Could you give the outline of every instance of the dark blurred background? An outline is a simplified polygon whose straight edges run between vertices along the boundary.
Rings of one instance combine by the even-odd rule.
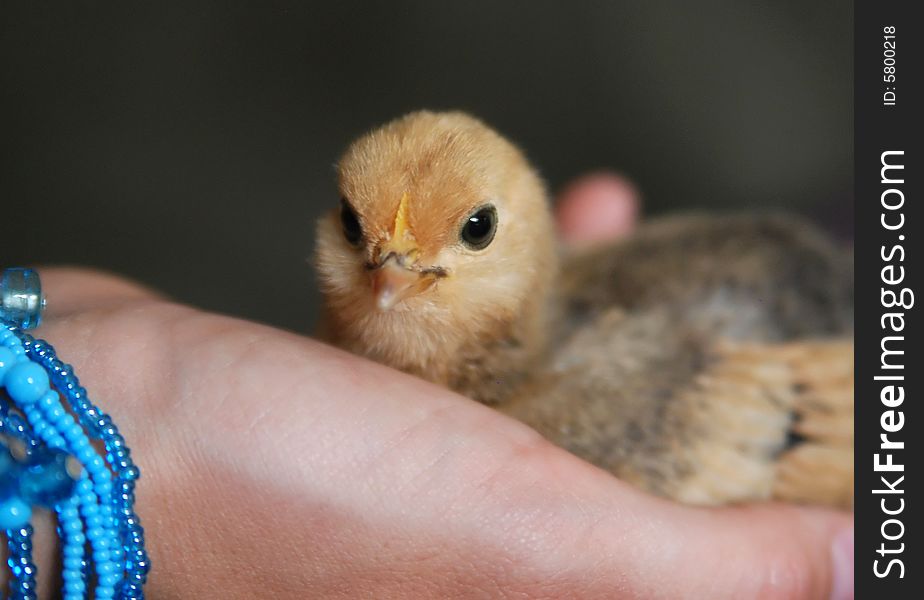
[[[416,108],[462,108],[480,116],[522,145],[555,190],[584,171],[609,167],[631,176],[643,191],[647,214],[698,208],[721,210],[781,207],[802,212],[848,232],[852,222],[852,1],[824,1],[452,2],[6,2],[0,14],[0,217],[4,237],[0,265],[58,263],[93,265],[135,278],[189,303],[302,331],[311,330],[319,303],[310,264],[315,217],[337,201],[332,165],[349,140],[372,126]]]

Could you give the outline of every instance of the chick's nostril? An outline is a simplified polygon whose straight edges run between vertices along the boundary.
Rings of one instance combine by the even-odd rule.
[[[406,256],[397,253],[393,251],[386,254],[383,258],[380,258],[380,264],[383,265],[389,262],[389,261],[393,261],[397,266],[405,267],[407,260]]]
[[[363,265],[367,270],[372,271],[383,268],[387,265],[393,265],[408,268],[409,261],[406,257],[393,251],[383,251],[377,248],[370,259]]]

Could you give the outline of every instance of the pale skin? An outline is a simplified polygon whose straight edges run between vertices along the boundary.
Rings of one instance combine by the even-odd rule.
[[[144,473],[136,495],[154,569],[147,590],[151,598],[262,597],[339,598],[799,598],[852,597],[852,516],[819,509],[769,504],[717,509],[693,508],[650,497],[549,444],[525,426],[444,389],[290,333],[181,306],[122,279],[86,270],[42,269],[49,304],[46,323],[36,334],[53,342],[61,356],[73,364],[92,397],[115,417]],[[637,204],[630,186],[603,178],[568,188],[558,211],[561,236],[571,244],[615,237],[632,229]],[[48,521],[38,523],[37,547],[51,548]]]

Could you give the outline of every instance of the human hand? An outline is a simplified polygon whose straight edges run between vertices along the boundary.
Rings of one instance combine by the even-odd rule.
[[[846,553],[851,517],[818,509],[776,505],[703,509],[684,506],[648,496],[547,443],[527,427],[451,392],[302,337],[177,305],[123,280],[87,271],[50,269],[41,271],[51,310],[37,335],[49,339],[74,367],[93,398],[118,422],[144,475],[136,494],[153,566],[149,589],[150,597],[319,597],[742,598],[817,598],[831,594],[833,567],[840,568],[836,597],[852,596],[852,542]],[[568,190],[559,211],[563,238],[573,241],[631,230],[633,194],[600,181]],[[576,215],[588,210],[611,216],[610,226],[589,230]]]

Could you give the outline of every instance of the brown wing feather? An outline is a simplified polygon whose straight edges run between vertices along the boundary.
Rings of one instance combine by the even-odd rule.
[[[853,383],[852,338],[853,285],[848,255],[806,224],[788,217],[686,217],[656,222],[625,243],[575,258],[565,264],[565,317],[549,369],[501,409],[534,426],[553,441],[592,462],[655,493],[693,503],[712,504],[770,498],[840,505],[849,505],[852,480]]]
[[[852,340],[743,345],[737,342],[705,343],[694,334],[658,337],[651,335],[666,324],[662,315],[617,316],[613,313],[597,323],[593,335],[576,338],[574,352],[632,349],[631,353],[610,355],[610,360],[600,361],[570,354],[573,364],[562,363],[501,410],[528,423],[556,443],[628,481],[657,494],[690,503],[711,505],[772,498],[847,507],[851,503],[853,435]]]

